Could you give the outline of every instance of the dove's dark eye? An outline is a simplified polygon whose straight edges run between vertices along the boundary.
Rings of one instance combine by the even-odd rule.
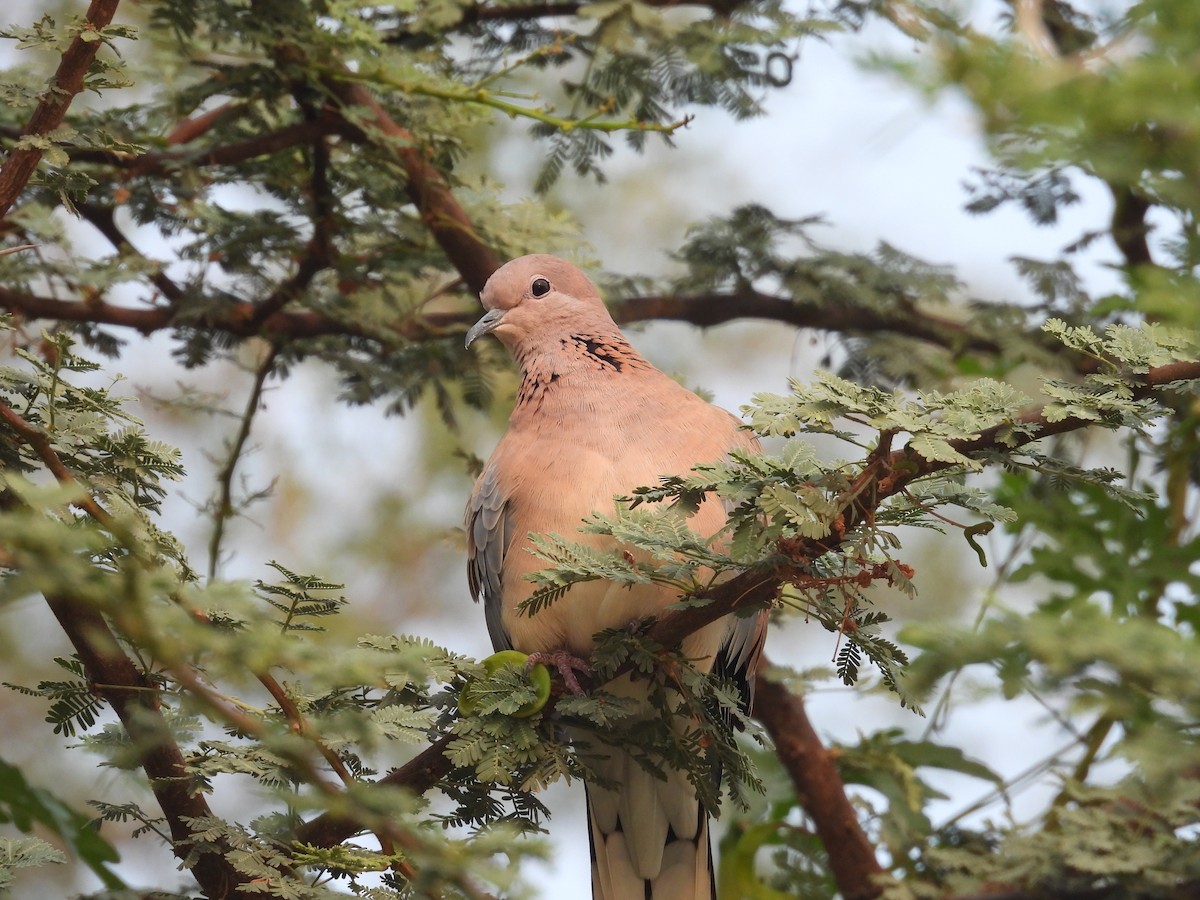
[[[541,297],[548,293],[551,289],[551,285],[547,279],[538,277],[534,279],[531,285],[531,292],[534,297]]]

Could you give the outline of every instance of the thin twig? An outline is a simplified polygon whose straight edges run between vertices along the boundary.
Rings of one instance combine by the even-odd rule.
[[[4,402],[0,399],[0,417],[35,453],[60,484],[79,485],[78,481],[57,454],[49,437],[44,430],[28,422]],[[112,519],[109,513],[85,490],[81,488],[81,494],[69,502],[107,528],[112,526]]]
[[[270,729],[260,720],[246,714],[234,704],[228,702],[202,680],[194,670],[187,666],[171,667],[172,674],[193,695],[197,697],[213,712],[238,731],[261,742],[267,742],[272,736]],[[310,758],[295,753],[289,753],[288,757],[304,781],[328,797],[340,800],[346,796],[323,777]],[[383,820],[373,826],[382,841],[399,844],[407,849],[419,849],[423,843],[411,833]],[[414,879],[417,873],[408,862],[400,861],[397,869],[407,878]]]
[[[525,118],[554,128],[565,133],[582,129],[606,133],[629,132],[650,132],[670,135],[689,124],[691,116],[666,124],[630,119],[624,120],[602,119],[595,115],[583,117],[561,117],[542,109],[513,103],[484,88],[456,89],[439,87],[431,84],[397,79],[379,71],[361,73],[338,69],[325,69],[324,74],[337,80],[352,81],[393,89],[403,93],[460,103],[480,105],[494,109],[513,118]]]
[[[188,143],[207,133],[223,120],[244,115],[249,109],[248,104],[244,104],[228,102],[218,107],[198,115],[180,120],[164,139],[167,146],[175,146]]]
[[[332,265],[335,257],[334,238],[336,231],[336,207],[330,180],[331,161],[327,135],[320,134],[311,143],[311,160],[310,193],[312,206],[310,217],[313,227],[313,233],[294,275],[275,290],[272,295],[258,305],[252,318],[252,324],[259,325],[294,300],[299,299],[318,274]],[[310,98],[298,92],[297,101],[305,111],[306,120],[312,122],[320,121],[321,110],[314,108]]]
[[[142,260],[148,259],[132,243],[116,224],[114,209],[89,202],[83,202],[76,205],[80,215],[97,229],[121,255],[131,254]],[[173,302],[178,302],[184,297],[184,291],[161,269],[148,275],[150,281],[164,297]]]
[[[209,560],[208,577],[210,581],[216,580],[226,523],[234,515],[233,490],[234,475],[250,435],[254,418],[261,407],[265,384],[273,369],[278,350],[271,344],[263,361],[256,369],[251,391],[237,431],[225,462],[217,476],[218,495],[213,516],[213,529],[209,542]]]
[[[435,740],[419,754],[402,766],[380,779],[375,785],[401,787],[419,796],[429,790],[450,772],[452,767],[446,751],[450,743],[456,736],[452,734],[446,734]],[[299,843],[322,847],[331,847],[344,841],[365,829],[365,825],[353,817],[340,813],[329,812],[318,816],[298,828],[293,837]]]
[[[355,783],[356,779],[349,771],[341,758],[321,740],[313,735],[304,716],[283,687],[269,672],[256,673],[257,679],[274,699],[287,720],[292,731],[312,742],[318,751],[338,776],[342,783],[348,787]]]

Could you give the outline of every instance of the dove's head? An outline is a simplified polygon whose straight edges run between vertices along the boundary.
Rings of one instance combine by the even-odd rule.
[[[466,347],[485,334],[494,333],[511,350],[560,339],[583,329],[594,329],[598,324],[615,328],[596,288],[578,268],[564,260],[550,255],[538,254],[516,258],[498,269],[488,280],[480,296],[482,304],[488,311],[466,334]]]

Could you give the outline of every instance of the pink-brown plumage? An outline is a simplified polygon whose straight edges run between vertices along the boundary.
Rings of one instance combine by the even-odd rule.
[[[521,368],[521,385],[508,428],[477,482],[467,507],[468,569],[473,597],[483,600],[491,637],[498,650],[510,647],[529,653],[564,650],[586,658],[596,632],[656,614],[678,598],[660,585],[620,586],[599,581],[575,585],[563,598],[531,617],[516,612],[535,587],[523,577],[545,565],[529,551],[528,535],[554,533],[602,548],[611,538],[577,533],[582,520],[591,512],[612,513],[615,498],[667,475],[686,475],[695,464],[722,459],[732,448],[754,448],[756,443],[733,416],[701,399],[649,364],[623,337],[590,281],[573,265],[552,256],[536,255],[513,260],[493,274],[480,297],[488,312],[468,335],[468,343],[489,332],[499,337]],[[682,773],[658,779],[617,748],[608,747],[608,759],[597,764],[603,776],[621,786],[615,790],[588,785],[593,850],[593,893],[602,900],[708,900],[713,894],[706,816]],[[752,676],[765,629],[765,617],[721,620],[688,637],[682,651],[706,671],[721,653],[744,678]],[[707,538],[724,526],[724,509],[711,498],[688,521],[689,528]],[[625,679],[607,687],[635,696],[646,689]]]

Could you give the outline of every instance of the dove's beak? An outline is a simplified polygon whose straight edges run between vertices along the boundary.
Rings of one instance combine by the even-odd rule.
[[[476,339],[492,332],[500,325],[507,310],[496,308],[489,311],[469,329],[465,338],[465,347],[469,348]]]

